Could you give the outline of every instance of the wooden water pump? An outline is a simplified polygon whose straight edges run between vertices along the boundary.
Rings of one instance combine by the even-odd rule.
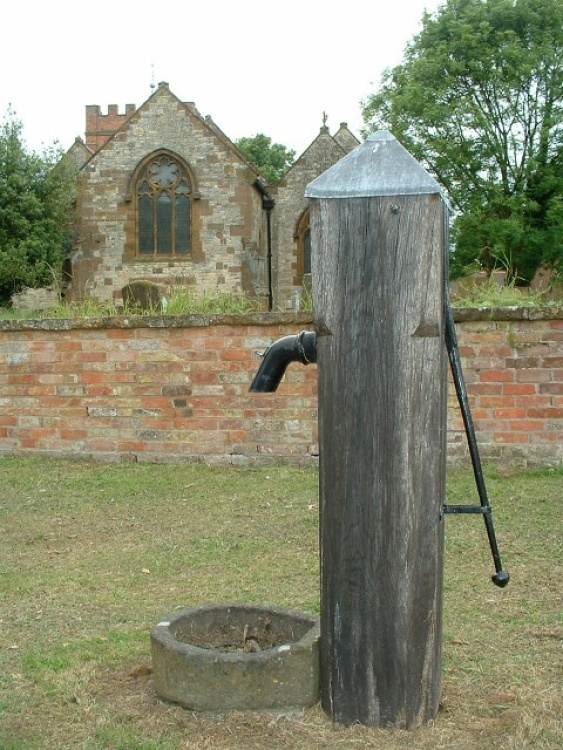
[[[268,351],[251,390],[276,390],[288,361],[317,362],[319,375],[320,513],[321,567],[321,698],[324,710],[338,722],[412,728],[436,717],[441,691],[444,513],[465,511],[445,504],[447,360],[449,354],[462,412],[466,418],[463,385],[447,292],[447,234],[448,210],[438,184],[386,130],[372,136],[307,187],[311,214],[315,332],[285,338],[274,351]],[[481,506],[496,564],[495,583],[503,587],[508,581],[496,548],[488,498],[480,492]],[[473,434],[472,459],[479,461]]]

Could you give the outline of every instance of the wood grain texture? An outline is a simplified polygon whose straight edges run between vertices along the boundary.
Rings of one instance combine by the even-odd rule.
[[[324,709],[338,722],[412,728],[435,717],[441,693],[443,526],[440,513],[445,493],[446,409],[446,362],[443,338],[442,252],[444,237],[443,199],[436,195],[311,200],[311,222],[315,252],[313,271],[316,327],[318,335],[321,544],[321,647],[322,701]]]

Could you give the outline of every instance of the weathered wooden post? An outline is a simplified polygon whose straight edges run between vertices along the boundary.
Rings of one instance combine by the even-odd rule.
[[[311,200],[315,321],[318,340],[321,536],[321,686],[323,709],[338,722],[413,728],[432,719],[437,713],[441,690],[443,539],[442,507],[445,493],[446,407],[446,359],[443,331],[443,260],[447,215],[439,186],[390,133],[383,131],[374,135],[308,186],[306,194]]]

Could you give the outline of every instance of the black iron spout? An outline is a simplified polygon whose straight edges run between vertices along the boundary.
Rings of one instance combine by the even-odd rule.
[[[262,362],[256,375],[253,380],[249,390],[253,392],[272,392],[276,391],[289,363],[296,361],[306,365],[317,361],[317,334],[313,332],[302,331],[301,333],[284,337],[272,344],[264,353]]]

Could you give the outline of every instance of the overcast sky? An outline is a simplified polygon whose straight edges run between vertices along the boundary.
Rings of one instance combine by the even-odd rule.
[[[2,120],[10,105],[24,125],[23,137],[33,151],[57,141],[66,149],[72,145],[76,136],[84,137],[85,105],[98,104],[106,114],[108,104],[117,104],[122,114],[128,102],[140,106],[151,94],[151,83],[168,82],[173,93],[183,101],[194,101],[202,115],[209,115],[232,140],[262,132],[300,154],[317,135],[325,111],[332,134],[344,120],[359,137],[362,124],[360,101],[375,90],[384,69],[400,62],[407,42],[418,32],[424,10],[434,12],[442,0],[393,0],[387,4],[371,0],[343,0],[333,3],[317,0],[260,1],[256,0],[191,0],[146,3],[123,0],[98,0],[93,3],[73,3],[68,0],[12,0],[4,5],[1,15],[3,33],[0,48],[0,115]]]

